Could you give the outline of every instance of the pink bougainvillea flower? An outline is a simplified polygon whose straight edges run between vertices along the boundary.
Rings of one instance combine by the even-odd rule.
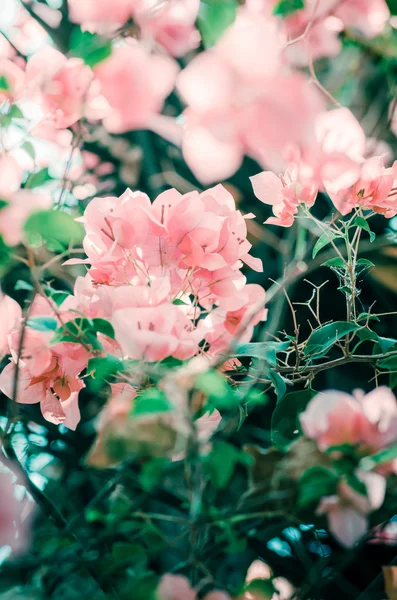
[[[197,600],[197,595],[195,590],[191,586],[189,581],[184,576],[171,574],[166,574],[162,576],[156,591],[156,597],[159,600]],[[231,597],[225,592],[216,590],[209,593],[204,596],[203,600],[231,600]]]
[[[369,2],[366,0],[350,0],[347,2],[337,2],[334,13],[343,23],[345,27],[356,29],[369,38],[379,35],[383,30],[390,16],[389,10],[385,0],[372,0]]]
[[[346,482],[343,479],[338,486],[337,495],[331,496],[325,496],[322,500],[317,510],[317,514],[326,514],[328,521],[330,530],[343,546],[352,547],[364,536],[368,529],[368,514],[382,506],[386,489],[386,479],[377,473],[364,472],[359,470],[354,475],[364,484],[366,491],[365,495],[357,492]]]
[[[342,187],[343,183],[338,185],[338,182],[330,182],[325,184],[325,188],[336,208],[344,215],[348,214],[352,210],[359,207],[365,210],[372,210],[383,215],[389,219],[397,214],[397,163],[394,163],[393,167],[389,168],[384,168],[383,157],[379,156],[367,160],[360,165],[357,179],[354,184],[347,187]]]
[[[78,378],[79,373],[87,366],[88,352],[81,346],[71,343],[61,343],[50,346],[50,334],[37,331],[28,327],[25,332],[23,340],[22,354],[19,360],[18,383],[16,398],[17,402],[28,404],[40,403],[42,413],[45,419],[55,424],[62,424],[71,429],[75,429],[80,419],[80,414],[78,406],[78,393],[85,386],[82,380]],[[15,371],[18,355],[20,331],[16,330],[9,337],[9,346],[12,357],[12,361],[6,366],[0,375],[0,390],[11,399],[14,395]]]
[[[134,23],[139,29],[139,35],[144,41],[153,40],[159,44],[169,53],[175,56],[181,56],[198,46],[200,42],[200,35],[194,25],[197,17],[200,4],[199,0],[167,0],[166,2],[149,0],[115,0],[110,4],[108,0],[68,0],[71,20],[82,25],[83,29],[87,29],[93,32],[110,33],[126,24],[128,20],[133,19]]]
[[[15,486],[13,480],[13,474],[9,471],[5,470],[0,461],[0,488],[1,492],[0,511],[0,547],[10,546],[14,552],[20,552],[25,550],[28,543],[29,517],[29,510],[26,512],[26,504],[24,507],[21,502],[16,499],[15,492]]]
[[[26,81],[32,95],[40,101],[44,112],[52,117],[57,128],[66,128],[72,125],[83,116],[89,119],[102,119],[110,110],[104,97],[100,95],[100,86],[94,79],[93,71],[79,58],[72,58],[68,59],[60,52],[49,46],[47,46],[34,54],[28,62],[26,69]]]
[[[199,45],[200,41],[200,34],[194,25],[197,17],[200,6],[200,0],[169,0],[166,2],[159,2],[155,3],[151,0],[132,0],[136,3],[134,12],[135,20],[140,27],[142,38],[151,37],[158,43],[169,53],[175,56],[182,56]]]
[[[389,388],[382,386],[367,394],[358,391],[352,396],[343,392],[329,391],[316,395],[309,403],[305,411],[301,414],[300,419],[304,434],[317,442],[319,449],[323,451],[330,447],[345,444],[357,445],[366,455],[388,446],[397,440],[397,400]]]
[[[19,99],[23,96],[25,87],[25,73],[16,63],[6,58],[0,58],[0,101],[8,100],[12,102]]]
[[[69,13],[70,18],[73,22],[82,24],[85,28],[92,31],[103,30],[107,30],[111,31],[123,25],[127,20],[133,16],[133,8],[135,0],[114,0],[112,3],[107,0],[68,0]]]
[[[221,38],[215,47],[195,57],[178,77],[177,88],[188,106],[185,113],[184,132],[182,147],[185,159],[197,177],[205,183],[231,176],[241,164],[244,154],[249,154],[261,163],[277,171],[284,166],[283,154],[289,144],[306,145],[314,138],[314,124],[316,116],[324,110],[323,98],[303,74],[291,71],[281,62],[280,40],[276,19],[242,8],[233,24]],[[301,118],[296,119],[297,112]]]
[[[95,67],[95,73],[102,86],[102,91],[112,109],[108,116],[104,120],[105,127],[112,133],[121,133],[133,129],[148,128],[151,118],[161,111],[165,99],[172,91],[178,70],[178,64],[169,57],[156,54],[149,54],[139,42],[131,42],[130,44],[114,48],[111,56]]]
[[[292,225],[295,215],[298,211],[299,205],[304,204],[309,208],[313,205],[317,195],[318,189],[315,184],[307,185],[300,183],[297,165],[292,165],[290,169],[282,176],[278,177],[273,173],[269,171],[265,171],[250,178],[253,186],[254,192],[257,198],[266,204],[272,205],[274,216],[267,219],[265,223],[288,227]]]

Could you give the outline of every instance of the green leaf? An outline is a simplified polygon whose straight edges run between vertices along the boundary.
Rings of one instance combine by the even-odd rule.
[[[251,357],[266,360],[269,364],[274,365],[276,364],[276,356],[277,352],[285,351],[289,348],[290,344],[289,342],[259,342],[253,343],[239,344],[236,349],[232,354],[233,357]]]
[[[378,361],[377,366],[381,367],[381,368],[386,370],[393,371],[397,369],[397,355],[395,356],[391,356],[382,360]]]
[[[217,489],[224,489],[228,484],[237,464],[242,464],[249,467],[254,461],[253,457],[228,442],[222,441],[215,441],[211,451],[204,459],[204,464],[205,468],[209,473],[213,486]]]
[[[75,343],[80,343],[92,346],[95,349],[102,350],[102,345],[97,338],[97,334],[101,333],[113,339],[114,339],[114,330],[111,324],[105,320],[97,318],[93,319],[83,318],[79,317],[66,323],[58,328],[53,339],[51,341],[52,344],[64,342]]]
[[[299,492],[298,497],[298,504],[303,508],[305,508],[318,503],[321,498],[328,495],[333,495],[336,491],[338,482],[338,478],[335,473],[323,467],[317,466],[308,469],[301,477],[298,484],[298,488]]]
[[[183,305],[187,306],[188,304],[180,299],[175,299],[173,302],[174,305]]]
[[[157,388],[150,388],[141,392],[135,399],[133,407],[130,413],[131,417],[139,417],[143,415],[147,415],[159,413],[169,412],[173,409],[167,397],[163,391]]]
[[[283,17],[287,16],[299,10],[304,9],[304,0],[279,0],[276,4],[273,9],[273,15],[279,15]]]
[[[84,231],[82,225],[76,222],[70,214],[57,210],[41,210],[30,215],[24,225],[24,231],[29,244],[36,246],[42,243],[49,244],[56,242],[65,248],[82,242]]]
[[[139,481],[145,491],[150,492],[158,486],[162,479],[163,475],[170,463],[169,459],[164,457],[156,457],[149,460],[142,465],[141,471],[139,475]]]
[[[313,390],[309,389],[289,393],[277,403],[272,415],[271,426],[271,439],[274,446],[280,450],[285,451],[291,444],[295,440],[301,435],[301,430],[299,420],[300,413],[304,411],[311,398],[317,393]]]
[[[204,47],[208,48],[215,45],[216,43],[226,30],[234,21],[236,17],[238,6],[237,0],[203,0],[200,6],[200,10],[198,18],[197,25],[201,35]]]
[[[91,358],[88,362],[87,371],[91,376],[89,387],[94,391],[98,391],[102,388],[104,383],[114,378],[118,373],[122,372],[124,366],[122,361],[118,358],[108,353],[105,357],[97,357]]]
[[[101,37],[102,36],[85,31],[83,32],[79,27],[75,27],[72,32],[70,42],[70,49],[71,55],[83,59],[86,65],[92,68],[109,57],[112,51],[112,46],[111,41]]]
[[[10,87],[7,79],[5,75],[3,74],[1,75],[0,76],[0,91],[9,91],[10,89]]]
[[[336,235],[332,232],[330,231],[326,231],[328,232],[323,233],[318,239],[313,249],[312,254],[312,258],[315,258],[319,251],[326,246],[331,243],[332,240],[335,239]]]
[[[11,118],[22,119],[24,118],[23,112],[21,110],[18,106],[14,104],[10,109],[9,113],[8,113]]]
[[[273,385],[277,395],[279,401],[285,394],[287,387],[288,380],[284,378],[277,372],[269,369],[267,373],[265,371],[264,375],[269,377]]]
[[[350,333],[358,330],[361,327],[355,323],[351,322],[337,321],[324,326],[313,332],[310,336],[304,351],[305,356],[315,354],[317,359],[325,355],[332,346],[338,341]]]
[[[362,258],[358,260],[357,261],[356,265],[362,266],[366,268],[370,268],[375,266],[373,262],[367,259]]]
[[[18,280],[15,285],[14,287],[15,291],[31,291],[34,289],[32,285],[28,282],[23,280]]]
[[[104,319],[100,318],[95,318],[91,320],[93,325],[92,328],[95,333],[100,333],[114,340],[115,338],[115,334],[114,329],[110,322]]]
[[[332,268],[332,267],[337,268],[345,268],[345,264],[342,258],[339,257],[335,257],[321,264],[323,265],[320,266],[324,266]]]
[[[55,331],[58,325],[58,322],[56,318],[43,316],[44,317],[34,317],[27,320],[27,326],[38,331],[45,332],[51,332]]]
[[[359,465],[363,470],[370,470],[378,465],[386,463],[391,461],[397,458],[397,443],[387,448],[381,450],[375,454],[371,456],[362,458]]]
[[[206,395],[210,404],[215,408],[224,409],[229,409],[237,404],[238,397],[233,394],[233,391],[222,374],[215,370],[210,370],[200,374],[196,378],[195,383],[195,387]]]
[[[34,161],[35,158],[35,150],[33,144],[29,141],[27,141],[23,143],[21,147]]]
[[[0,198],[0,211],[8,206],[9,206],[9,202],[6,200]]]
[[[376,236],[374,232],[372,232],[368,223],[363,217],[357,216],[353,222],[353,226],[356,226],[361,228],[367,232],[369,233],[370,238],[370,242],[372,242],[375,240]]]
[[[34,188],[39,187],[45,184],[45,183],[54,179],[49,173],[48,168],[44,168],[29,176],[25,186],[30,189]]]
[[[145,548],[140,544],[128,542],[115,542],[112,546],[112,559],[111,563],[112,571],[114,567],[118,568],[123,565],[128,566],[133,569],[139,568],[140,569],[146,565],[147,560]]]

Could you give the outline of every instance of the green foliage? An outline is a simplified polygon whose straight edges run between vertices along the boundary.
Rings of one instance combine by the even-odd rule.
[[[201,35],[204,47],[207,48],[214,46],[219,39],[229,26],[234,22],[238,7],[238,2],[235,0],[203,0],[201,3],[199,16],[197,24]]]
[[[96,350],[102,350],[102,345],[97,338],[97,334],[102,334],[112,339],[115,338],[114,330],[111,324],[106,320],[99,318],[89,319],[80,317],[67,322],[56,330],[54,336],[51,341],[52,344],[63,342],[81,344],[89,346]]]
[[[316,393],[314,390],[308,389],[289,393],[277,403],[276,407],[272,415],[271,426],[271,437],[273,445],[278,449],[286,451],[293,441],[298,438],[301,433],[299,418],[300,413],[304,411],[309,401]]]
[[[157,388],[149,388],[139,393],[135,399],[131,412],[131,417],[140,417],[146,415],[151,415],[159,413],[170,412],[173,408],[164,392]]]
[[[54,332],[58,326],[58,322],[56,318],[43,316],[44,317],[34,317],[27,320],[27,326],[38,331],[45,332]]]
[[[336,342],[342,339],[348,334],[356,331],[360,329],[360,326],[353,322],[335,321],[337,322],[330,323],[313,332],[308,339],[304,352],[306,356],[315,356],[315,358],[320,358],[326,355],[328,351],[332,348]]]
[[[392,16],[393,15],[397,15],[397,0],[386,0],[387,5]]]
[[[321,249],[322,249],[329,244],[337,237],[336,234],[331,231],[326,231],[328,232],[323,233],[318,239],[313,249],[312,254],[312,258],[315,258]]]
[[[25,185],[26,188],[32,189],[43,185],[48,182],[53,180],[53,177],[51,176],[47,167],[46,167],[30,175]]]
[[[24,230],[28,244],[33,246],[37,246],[43,243],[53,249],[62,249],[67,248],[81,242],[83,237],[83,229],[80,223],[77,223],[71,215],[62,211],[48,210],[42,210],[34,213],[27,219],[24,225]]]
[[[217,489],[225,489],[229,482],[237,465],[240,464],[247,467],[253,464],[253,457],[229,443],[225,441],[215,441],[212,449],[209,455],[204,458],[204,468],[208,473],[212,484]]]
[[[83,59],[88,66],[92,68],[109,57],[112,51],[112,46],[111,41],[100,36],[86,31],[82,31],[79,27],[75,27],[72,32],[70,43],[70,55]]]
[[[279,15],[285,17],[295,12],[304,8],[304,0],[278,0],[273,9],[273,15]]]
[[[335,494],[338,481],[337,475],[329,469],[320,466],[316,466],[308,469],[301,477],[299,481],[299,495],[298,500],[299,504],[303,509],[317,504],[322,497]]]
[[[108,354],[104,357],[97,357],[91,358],[88,362],[87,371],[91,376],[89,383],[90,388],[94,391],[99,391],[105,382],[111,382],[116,376],[116,375],[122,372],[124,367],[123,362],[114,355]]]
[[[374,232],[370,229],[369,223],[363,217],[357,216],[354,221],[353,225],[357,227],[359,227],[369,233],[371,243],[375,240],[376,236]]]

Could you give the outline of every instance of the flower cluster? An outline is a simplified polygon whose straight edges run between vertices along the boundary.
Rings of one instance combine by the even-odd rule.
[[[102,334],[103,348],[124,358],[154,362],[170,357],[184,361],[200,353],[210,357],[227,352],[236,336],[249,342],[255,325],[265,318],[265,292],[261,286],[247,283],[241,271],[243,262],[259,271],[263,268],[261,261],[250,256],[251,245],[247,239],[246,218],[237,210],[232,196],[220,185],[205,192],[182,195],[173,189],[160,195],[152,204],[145,194],[128,190],[120,197],[96,198],[88,206],[82,218],[86,232],[84,243],[87,259],[71,259],[65,264],[88,263],[90,267],[86,276],[77,278],[74,295],[68,296],[59,307],[52,306],[52,300],[38,295],[32,306],[27,328],[22,333],[20,308],[7,297],[2,300],[10,316],[0,340],[4,353],[10,353],[12,358],[0,375],[0,388],[10,398],[14,398],[15,370],[18,364],[17,402],[40,403],[43,415],[48,420],[74,429],[79,421],[78,394],[84,385],[81,375],[93,353],[88,345],[72,338],[53,343],[53,330],[37,330],[34,325],[36,317],[49,316],[61,327],[74,319],[77,314],[90,318],[102,318],[112,322],[115,334],[115,341]]]
[[[196,192],[182,195],[175,190],[170,190],[158,196],[152,204],[145,194],[128,190],[119,198],[94,199],[87,208],[82,219],[86,233],[84,244],[87,260],[71,259],[65,264],[88,263],[90,268],[84,280],[79,281],[75,297],[77,303],[75,307],[90,316],[102,316],[111,320],[123,352],[128,358],[155,361],[171,356],[183,360],[194,356],[199,350],[199,343],[205,340],[204,350],[211,355],[228,349],[240,324],[248,318],[247,327],[242,334],[246,340],[251,337],[253,328],[265,315],[263,308],[265,295],[264,290],[256,284],[248,284],[241,270],[242,262],[257,270],[262,270],[261,261],[249,255],[251,245],[247,239],[246,218],[236,209],[233,197],[221,185],[200,194]]]
[[[305,437],[315,441],[319,450],[337,460],[348,454],[352,461],[354,456],[359,462],[349,479],[343,478],[339,481],[335,494],[323,497],[317,509],[318,514],[327,514],[330,529],[344,545],[351,546],[366,533],[368,526],[368,515],[381,506],[384,500],[386,488],[386,475],[397,472],[397,460],[392,458],[388,461],[378,465],[374,462],[370,469],[366,468],[365,459],[392,446],[397,440],[397,399],[388,387],[380,387],[367,394],[361,391],[356,391],[353,396],[343,392],[331,391],[320,393],[312,399],[300,417],[300,422]],[[351,484],[355,481],[362,485],[361,490]]]
[[[86,0],[82,3],[78,0],[68,0],[70,16],[73,21],[82,25],[88,30],[109,33],[125,25],[129,20],[133,20],[135,25],[140,29],[140,35],[143,40],[153,40],[169,53],[176,56],[181,56],[198,46],[201,37],[194,25],[196,20],[200,4],[199,0],[169,0],[165,2],[153,2],[153,0],[117,0],[109,4],[108,0]]]

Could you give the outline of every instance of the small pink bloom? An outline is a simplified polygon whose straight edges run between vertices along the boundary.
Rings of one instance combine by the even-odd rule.
[[[200,34],[194,25],[197,17],[200,5],[200,0],[170,0],[163,2],[153,4],[152,0],[135,0],[135,19],[141,29],[141,34],[143,38],[150,37],[156,40],[166,51],[175,56],[182,56],[199,45],[200,41]]]
[[[339,484],[338,491],[338,495],[325,497],[322,500],[317,510],[317,514],[326,514],[328,519],[330,530],[341,543],[347,547],[353,547],[368,530],[368,515],[374,510],[378,509],[383,503],[386,487],[386,480],[380,474],[357,471],[356,475],[361,482],[365,484],[366,492],[366,496],[355,491],[344,480]]]
[[[382,386],[367,394],[357,392],[352,396],[343,392],[331,391],[318,394],[310,401],[305,411],[301,414],[300,419],[303,431],[306,436],[317,441],[319,448],[323,451],[332,446],[336,446],[347,443],[363,448],[367,454],[376,451],[393,443],[397,440],[397,400],[389,388]]]
[[[28,542],[28,537],[29,516],[24,509],[22,504],[15,496],[15,487],[12,474],[4,470],[0,462],[0,488],[1,492],[0,511],[0,547],[10,546],[14,552],[19,552],[25,550]]]
[[[90,119],[98,119],[104,117],[108,111],[107,103],[100,95],[99,84],[94,79],[94,75],[90,68],[84,64],[83,60],[76,58],[67,59],[62,53],[51,47],[47,46],[32,56],[27,65],[26,72],[27,84],[30,88],[32,95],[38,98],[45,113],[51,115],[57,128],[67,128],[84,116]]]
[[[303,185],[299,180],[298,168],[293,164],[290,169],[283,176],[277,177],[274,173],[267,171],[261,173],[250,178],[253,186],[254,192],[258,199],[265,203],[273,206],[273,212],[275,216],[267,219],[266,223],[288,227],[292,225],[296,213],[300,204],[305,204],[310,208],[314,203],[318,190],[315,184],[307,185]]]
[[[140,43],[136,42],[130,44],[114,48],[111,56],[95,67],[95,74],[102,85],[102,92],[112,108],[111,112],[104,120],[105,127],[112,133],[121,133],[132,129],[147,128],[150,124],[151,118],[161,111],[165,99],[172,91],[178,70],[177,62],[166,56],[149,54]]]

